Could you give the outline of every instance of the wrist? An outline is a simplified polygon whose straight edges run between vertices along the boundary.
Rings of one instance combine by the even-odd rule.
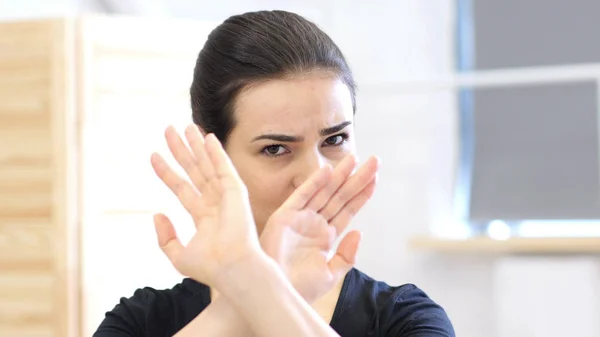
[[[246,291],[252,291],[260,280],[260,279],[279,271],[279,266],[267,255],[261,250],[253,250],[226,265],[221,266],[215,276],[214,283],[214,287],[221,293],[227,297],[236,296],[243,296]]]
[[[288,335],[292,329],[291,335],[298,336],[314,336],[316,331],[321,335],[333,336],[330,329],[327,325],[293,287],[275,261],[263,252],[251,256],[230,268],[219,275],[218,289],[239,314],[244,317],[254,332],[258,335]]]

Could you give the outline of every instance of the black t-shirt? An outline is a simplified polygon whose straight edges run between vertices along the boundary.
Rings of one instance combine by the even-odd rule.
[[[395,287],[390,286],[383,282],[377,281],[356,269],[352,269],[346,276],[330,323],[331,327],[343,337],[363,337],[367,336],[396,337],[455,337],[453,327],[445,311],[425,294],[422,290],[411,284]],[[190,279],[184,279],[183,282],[168,290],[157,290],[150,288],[138,289],[130,299],[122,298],[120,302],[112,311],[108,312],[93,337],[171,337],[204,310],[210,303],[210,291],[208,287]]]

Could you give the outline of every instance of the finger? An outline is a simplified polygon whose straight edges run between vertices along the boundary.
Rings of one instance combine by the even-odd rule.
[[[223,148],[220,142],[214,134],[209,134],[206,138],[206,148],[209,159],[214,172],[212,177],[208,177],[210,182],[218,180],[218,184],[223,188],[228,189],[236,189],[245,188],[245,187],[235,169],[233,164]]]
[[[331,166],[327,165],[314,172],[301,186],[300,185],[282,205],[280,209],[297,210],[303,210],[311,200],[327,183],[330,179],[332,172]]]
[[[199,170],[203,177],[205,182],[206,183],[210,182],[217,177],[214,166],[207,152],[207,145],[202,135],[198,129],[197,126],[192,124],[186,128],[185,133],[187,139],[192,149],[193,153],[197,160]]]
[[[199,169],[197,159],[186,145],[173,126],[169,126],[165,132],[165,136],[167,143],[169,149],[179,165],[183,168],[196,188],[201,192],[202,192],[206,183],[206,180]]]
[[[379,161],[377,157],[370,157],[365,164],[354,175],[347,179],[344,183],[329,200],[327,204],[320,212],[328,221],[331,221],[340,211],[343,207],[366,187],[376,175],[379,165]]]
[[[357,160],[354,155],[349,155],[336,166],[327,184],[312,198],[307,207],[318,212],[323,208],[334,194],[348,178],[352,173],[356,166]]]
[[[349,202],[342,208],[334,218],[330,220],[329,224],[336,229],[337,236],[338,235],[343,232],[347,227],[353,218],[362,208],[370,199],[374,193],[377,181],[377,177],[375,176],[370,183]]]
[[[200,202],[201,197],[199,193],[191,184],[176,173],[159,154],[154,153],[151,158],[152,166],[156,174],[176,196],[187,211],[193,218],[195,223],[197,223],[201,216],[201,210],[197,206]]]
[[[341,279],[355,264],[360,242],[362,238],[362,234],[358,231],[351,231],[339,242],[338,248],[335,254],[328,263],[331,272],[337,279]]]
[[[185,133],[186,138],[192,150],[193,156],[196,158],[197,168],[199,172],[202,177],[204,183],[203,190],[200,190],[201,193],[205,193],[209,192],[207,189],[211,188],[212,185],[206,184],[209,178],[207,177],[213,177],[217,174],[215,174],[213,165],[210,163],[210,159],[207,153],[206,146],[204,138],[195,124],[192,124],[186,128]]]
[[[184,179],[173,170],[160,154],[154,152],[151,157],[151,164],[153,168],[155,173],[172,192],[176,195],[182,191],[183,187],[187,181]]]
[[[184,248],[181,242],[177,236],[175,229],[172,223],[166,215],[162,214],[155,214],[154,219],[155,229],[157,236],[159,246],[163,252],[175,267],[177,268],[177,262],[180,255]]]

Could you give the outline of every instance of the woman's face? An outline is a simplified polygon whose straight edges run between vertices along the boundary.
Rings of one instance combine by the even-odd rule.
[[[235,109],[236,124],[227,141],[226,150],[248,190],[255,220],[260,233],[271,215],[311,174],[328,163],[335,167],[346,155],[355,152],[353,125],[353,109],[350,91],[342,81],[330,76],[314,74],[291,79],[267,81],[242,92],[238,98]]]

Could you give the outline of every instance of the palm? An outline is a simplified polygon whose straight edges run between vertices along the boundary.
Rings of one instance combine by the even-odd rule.
[[[160,245],[175,266],[182,274],[190,276],[199,281],[210,285],[217,271],[245,256],[258,250],[259,248],[246,190],[215,136],[208,138],[205,145],[199,134],[192,134],[189,140],[193,150],[198,157],[204,159],[201,166],[196,172],[204,193],[200,195],[197,188],[174,174],[159,156],[153,156],[153,165],[160,178],[173,190],[193,219],[197,230],[186,247],[182,245],[175,234],[173,226],[165,216],[159,215],[155,220]]]
[[[296,270],[293,272],[300,273],[308,269],[314,269],[314,272],[328,273],[329,269],[327,255],[332,245],[329,241],[329,236],[326,231],[320,231],[320,233],[303,233],[299,226],[285,228],[282,236],[287,243],[282,252],[282,266],[287,268],[294,267],[301,270]],[[293,251],[289,247],[294,247]]]
[[[206,244],[207,240],[215,242],[222,237],[222,233],[215,229],[219,227],[220,218],[219,214],[218,203],[204,195],[199,198],[197,205],[198,212],[196,213],[197,217],[194,221],[196,232],[190,240],[187,246],[184,247],[178,255],[176,259],[173,259],[173,263],[180,272],[185,275],[192,275],[194,272],[194,266],[195,260],[199,260],[203,263],[204,267],[213,270],[218,267],[215,265],[216,259],[209,257],[218,255],[219,251],[214,251],[214,247]]]
[[[282,237],[288,237],[289,243],[282,252],[282,260],[280,264],[286,271],[288,276],[292,283],[296,286],[297,290],[307,298],[316,299],[329,290],[335,281],[334,272],[329,264],[328,255],[333,243],[332,237],[326,229],[314,228],[313,232],[306,233],[301,226],[294,226],[288,228]]]
[[[357,173],[352,176],[357,160],[352,156],[347,156],[331,173],[331,168],[326,167],[316,172],[296,190],[268,220],[260,239],[263,250],[280,264],[297,290],[309,303],[324,294],[351,269],[355,261],[361,234],[356,231],[350,231],[340,242],[333,256],[329,254],[333,247],[333,243],[346,228],[353,217],[372,195],[376,180],[376,172],[379,164],[377,159],[373,157],[365,163]]]
[[[300,294],[309,302],[315,300],[326,293],[345,272],[346,267],[353,263],[352,258],[338,252],[331,260],[329,257],[329,253],[333,247],[336,235],[334,227],[330,226],[322,216],[312,210],[303,210],[297,211],[285,209],[276,213],[271,217],[260,238],[262,249],[279,264]],[[355,239],[355,234],[351,234],[342,240],[342,247],[352,245],[351,241]],[[355,248],[351,255],[356,253]]]
[[[316,213],[306,210],[299,211],[288,211],[275,215],[270,221],[277,222],[277,226],[267,226],[266,231],[273,230],[281,233],[268,233],[263,232],[261,239],[268,250],[273,250],[275,256],[284,263],[283,267],[291,265],[297,266],[304,264],[321,268],[327,268],[327,261],[326,257],[333,243],[333,236],[325,220]],[[265,242],[272,239],[275,242]]]

